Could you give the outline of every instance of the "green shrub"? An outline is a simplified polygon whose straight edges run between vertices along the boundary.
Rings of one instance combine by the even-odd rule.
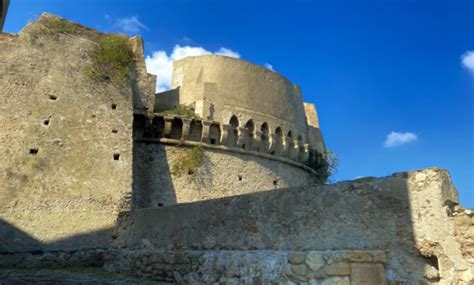
[[[317,172],[316,179],[317,184],[324,184],[328,182],[331,176],[335,175],[339,162],[334,152],[330,150],[326,150],[322,153],[318,152],[315,148],[310,150],[310,155],[308,161],[304,163]]]
[[[92,62],[91,66],[86,71],[86,75],[91,79],[97,81],[110,81],[119,86],[123,81],[125,79],[129,78],[130,70],[135,61],[132,47],[127,37],[123,35],[111,34],[99,38],[96,47],[90,54]]]
[[[191,175],[195,173],[201,165],[205,155],[203,148],[199,146],[195,146],[190,150],[186,150],[186,153],[172,166],[171,171],[172,175],[180,176],[184,174],[188,174]]]
[[[192,108],[188,106],[184,105],[178,105],[178,106],[172,109],[167,110],[160,112],[160,114],[165,115],[171,115],[180,116],[188,118],[192,118],[199,119],[199,116],[197,116]]]

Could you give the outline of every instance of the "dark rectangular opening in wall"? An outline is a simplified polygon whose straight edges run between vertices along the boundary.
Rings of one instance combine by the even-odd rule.
[[[112,109],[116,109],[117,108],[117,104],[113,103],[112,102],[111,107]]]
[[[112,133],[118,133],[118,130],[114,129],[113,128]]]
[[[49,99],[55,101],[53,100],[57,100],[57,96],[53,95],[49,95]]]
[[[215,138],[211,138],[210,140],[210,144],[215,145],[216,143],[216,139]]]
[[[114,161],[115,160],[119,160],[120,158],[120,154],[118,153],[114,153],[113,156]]]
[[[43,121],[43,124],[47,126],[49,125],[50,121],[51,120],[47,119]]]
[[[37,148],[32,148],[30,149],[29,150],[29,154],[36,155],[38,153],[39,149]]]

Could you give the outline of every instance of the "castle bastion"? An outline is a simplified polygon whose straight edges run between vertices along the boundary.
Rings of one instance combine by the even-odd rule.
[[[319,126],[316,108],[313,104],[303,103],[300,88],[279,74],[251,63],[230,57],[214,55],[190,57],[174,62],[173,73],[173,90],[156,94],[153,114],[148,118],[139,112],[135,114],[134,138],[136,142],[136,146],[134,155],[139,162],[135,168],[136,177],[134,181],[139,205],[153,207],[185,202],[189,202],[265,190],[294,186],[301,186],[311,184],[318,172],[305,164],[309,159],[311,151],[322,153],[325,149]],[[201,167],[194,170],[184,170],[184,175],[177,175],[173,170],[189,151],[189,147],[203,147],[205,153]],[[172,110],[179,106],[186,106],[192,111],[192,115],[173,114]]]

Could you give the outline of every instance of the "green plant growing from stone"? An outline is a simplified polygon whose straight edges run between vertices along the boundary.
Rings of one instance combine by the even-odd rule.
[[[171,174],[176,176],[180,176],[185,174],[192,175],[196,172],[201,165],[205,155],[203,148],[200,146],[196,146],[190,149],[192,150],[187,150],[185,155],[182,156],[179,161],[176,162],[171,168]]]
[[[135,62],[132,47],[127,37],[123,35],[111,34],[99,38],[97,41],[97,46],[90,54],[92,62],[90,67],[85,70],[87,77],[95,81],[110,81],[116,85],[120,85],[125,79],[129,78],[130,70]]]
[[[324,184],[330,182],[329,178],[336,173],[339,162],[338,158],[332,150],[326,150],[322,153],[314,149],[310,150],[310,155],[308,160],[306,163],[309,167],[313,169],[317,172],[316,179],[316,183],[320,184]]]
[[[193,118],[197,119],[201,118],[199,116],[195,114],[194,110],[189,106],[188,106],[181,104],[172,109],[166,110],[159,113],[166,116],[180,116],[188,118]]]
[[[43,25],[39,26],[36,26],[28,31],[31,40],[35,40],[41,35],[50,35],[48,36],[55,35],[60,33],[67,34],[79,34],[82,29],[79,25],[64,19],[55,17],[43,17],[40,22]]]

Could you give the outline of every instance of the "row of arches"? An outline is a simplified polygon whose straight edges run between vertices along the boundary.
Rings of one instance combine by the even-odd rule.
[[[273,130],[270,129],[269,124],[265,122],[257,126],[251,118],[243,126],[235,115],[231,117],[228,124],[220,124],[215,122],[197,119],[184,118],[175,116],[155,116],[152,121],[151,130],[144,135],[156,138],[165,138],[201,142],[212,145],[222,145],[232,148],[239,148],[250,151],[256,151],[289,158],[298,161],[303,162],[307,160],[309,155],[309,145],[305,144],[301,135],[295,137],[291,130],[285,133],[281,127],[277,127]]]
[[[276,127],[274,131],[270,133],[270,129],[267,122],[263,122],[260,127],[256,129],[254,121],[250,119],[245,123],[244,128],[248,130],[248,135],[250,139],[250,143],[252,143],[252,139],[255,139],[260,142],[261,145],[265,150],[271,142],[274,146],[273,153],[280,153],[285,143],[289,144],[288,147],[290,149],[297,145],[302,148],[304,148],[304,143],[303,138],[300,134],[294,138],[293,132],[290,130],[285,134],[280,126]],[[230,118],[229,123],[233,128],[233,136],[230,140],[230,145],[237,145],[238,141],[239,133],[238,135],[239,122],[238,118],[234,115]]]

